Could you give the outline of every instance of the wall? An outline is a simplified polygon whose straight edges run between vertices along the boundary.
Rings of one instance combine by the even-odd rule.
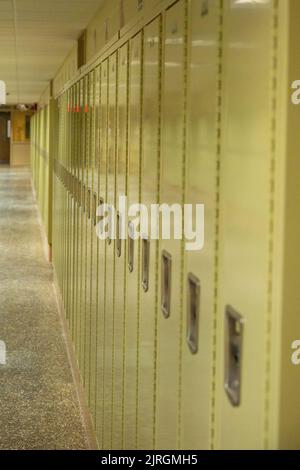
[[[18,111],[13,110],[11,114],[12,123],[11,144],[11,153],[10,164],[12,167],[17,166],[29,166],[30,162],[30,138],[26,136],[26,116],[30,116],[33,114],[28,112]]]

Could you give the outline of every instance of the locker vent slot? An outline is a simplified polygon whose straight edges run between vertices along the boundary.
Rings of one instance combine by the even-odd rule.
[[[168,252],[164,251],[162,253],[162,261],[161,284],[162,282],[161,289],[161,306],[164,317],[167,318],[170,316],[171,292],[171,279],[172,257]]]
[[[225,334],[225,381],[224,386],[229,399],[232,405],[236,407],[240,405],[241,399],[241,381],[242,359],[242,352],[243,330],[244,322],[242,316],[234,310],[231,306],[227,306],[225,312],[225,325],[226,329]]]
[[[198,278],[191,273],[188,275],[187,298],[187,342],[190,350],[192,354],[196,354],[198,350],[198,339],[199,321],[200,299],[200,282]]]
[[[148,238],[147,237],[143,237],[142,242],[142,285],[144,292],[147,292],[149,288],[149,273],[150,253],[150,242]]]

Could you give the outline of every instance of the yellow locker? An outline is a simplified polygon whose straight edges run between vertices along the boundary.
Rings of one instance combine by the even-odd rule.
[[[105,359],[104,368],[104,419],[103,424],[104,428],[103,445],[103,449],[110,449],[112,441],[112,417],[113,395],[113,356],[114,300],[114,274],[115,276],[114,256],[115,244],[113,239],[112,224],[109,227],[109,237],[106,243],[106,274],[105,311],[105,328],[104,355]],[[116,153],[117,93],[117,55],[115,52],[109,59],[108,105],[108,130],[107,163],[106,198],[107,204],[113,208],[115,207],[115,183]],[[115,223],[113,212],[111,214],[111,224]]]
[[[86,110],[88,105],[88,76],[84,76],[83,81],[82,111],[82,214],[81,235],[82,239],[81,244],[81,255],[82,259],[81,274],[81,285],[80,318],[80,369],[83,382],[85,385],[85,352],[86,330],[86,310],[85,312],[86,304],[86,272],[87,240],[87,234],[88,190],[87,179],[88,181],[87,170],[87,141],[88,137],[87,118],[87,114]]]
[[[87,153],[86,158],[86,174],[87,196],[86,227],[86,264],[85,297],[85,367],[84,378],[85,390],[88,403],[90,398],[90,358],[91,352],[90,348],[91,344],[91,278],[92,256],[92,231],[93,227],[92,218],[92,200],[93,196],[92,191],[92,166],[94,149],[93,134],[93,117],[94,111],[93,107],[94,91],[94,73],[92,70],[87,77],[87,85],[88,89],[87,98],[87,106],[85,110],[87,130],[86,137],[86,149]]]
[[[126,258],[126,243],[119,235],[119,231],[122,223],[119,204],[119,197],[124,197],[127,193],[126,185],[127,181],[128,133],[128,56],[129,49],[128,42],[118,50],[118,105],[117,130],[118,134],[117,141],[116,172],[116,205],[117,213],[115,257],[115,282],[114,325],[114,375],[112,429],[112,449],[122,449],[123,413],[123,377],[124,365],[123,361],[124,347],[125,315],[125,303],[126,269],[127,265]]]
[[[123,445],[125,449],[135,449],[137,444],[137,434],[136,430],[137,412],[137,391],[138,341],[139,301],[139,285],[140,271],[139,266],[140,258],[139,241],[132,238],[135,234],[131,219],[129,218],[128,228],[127,251],[127,262],[128,266],[125,331],[125,349],[124,394],[124,430]],[[130,42],[130,78],[129,91],[130,95],[129,122],[129,143],[128,166],[128,205],[140,203],[140,170],[141,148],[141,102],[142,58],[142,33],[138,33]]]
[[[73,300],[74,290],[74,256],[75,230],[75,210],[74,187],[74,164],[75,142],[74,124],[75,114],[74,109],[75,95],[74,91],[75,91],[74,85],[70,90],[71,94],[70,110],[69,114],[70,118],[70,160],[69,164],[70,178],[70,184],[69,182],[70,190],[70,215],[69,219],[70,223],[70,269],[69,299],[70,321],[70,331],[73,339],[74,306]]]
[[[105,339],[104,335],[105,323],[105,296],[106,280],[105,276],[106,266],[106,242],[103,240],[99,240],[98,265],[98,304],[97,327],[97,360],[96,365],[97,369],[96,386],[96,431],[99,448],[103,448],[103,444],[104,430],[103,426],[104,414],[104,343]],[[99,203],[105,202],[106,194],[106,170],[107,152],[108,130],[108,60],[106,59],[101,65],[101,83],[100,92],[101,96],[100,113],[100,157],[99,180]]]
[[[77,339],[76,344],[76,350],[78,363],[81,368],[81,359],[82,355],[81,350],[82,318],[82,282],[83,260],[83,248],[82,244],[83,240],[83,189],[83,147],[84,137],[83,130],[84,132],[83,123],[83,103],[84,99],[83,90],[83,79],[81,79],[78,85],[78,104],[79,108],[78,121],[79,138],[78,145],[79,156],[78,161],[79,195],[78,224],[78,257],[77,290],[78,288],[77,297],[77,316],[76,335]]]
[[[80,207],[79,200],[80,202],[79,188],[80,174],[79,170],[80,160],[80,112],[79,114],[80,98],[79,92],[80,90],[78,81],[75,86],[75,101],[74,103],[76,116],[75,117],[75,122],[74,137],[76,145],[75,160],[75,196],[76,194],[75,200],[76,204],[75,211],[75,221],[76,221],[74,229],[75,231],[75,251],[74,274],[74,313],[73,334],[73,338],[75,350],[77,355],[78,349],[78,320],[79,310],[78,306],[79,290],[79,251],[80,211]]]
[[[161,270],[160,277],[158,325],[157,376],[156,430],[155,443],[157,449],[176,449],[179,445],[179,414],[178,410],[179,400],[179,388],[180,376],[179,372],[180,354],[180,334],[182,326],[182,268],[183,242],[171,236],[171,240],[161,240],[160,265]],[[161,203],[171,205],[184,203],[183,188],[184,146],[185,60],[185,44],[186,2],[181,0],[166,11],[165,21],[164,54],[164,75],[162,105],[163,112],[161,190]],[[171,230],[171,235],[175,224],[172,217]]]
[[[215,448],[220,449],[263,449],[265,440],[266,400],[266,333],[268,326],[269,240],[270,180],[272,128],[272,72],[275,1],[243,4],[226,0],[224,4],[223,67],[222,145],[220,179],[220,235],[218,320],[217,331],[218,359],[216,373]]]
[[[181,409],[180,449],[210,449],[211,432],[210,425],[212,396],[214,316],[214,301],[215,235],[217,174],[218,162],[218,96],[220,1],[216,0],[209,2],[208,9],[203,12],[201,3],[196,0],[191,0],[189,7],[189,31],[188,98],[186,168],[186,204],[192,204],[193,217],[189,219],[193,231],[197,230],[197,239],[185,239],[185,262],[182,345]],[[201,232],[204,228],[201,223],[201,213],[196,214],[196,204],[204,204],[205,216],[205,240],[202,248]]]
[[[92,198],[92,218],[91,222],[92,226],[92,252],[91,256],[92,260],[91,287],[91,338],[90,349],[91,353],[90,360],[90,407],[93,419],[95,424],[96,389],[96,352],[97,340],[98,286],[98,240],[96,232],[96,222],[97,224],[96,210],[98,205],[99,195],[98,181],[99,161],[99,147],[100,143],[99,136],[100,131],[99,126],[100,83],[100,67],[97,67],[94,72],[95,76],[94,81],[93,114],[93,143],[94,147],[93,154],[92,175],[93,179],[92,183],[93,187]]]
[[[142,275],[140,286],[141,305],[139,339],[139,365],[138,428],[138,449],[152,449],[154,445],[155,406],[156,342],[157,312],[157,292],[158,240],[151,240],[149,230],[141,239],[141,271]],[[159,203],[160,144],[161,120],[160,106],[161,74],[161,48],[162,18],[158,17],[144,29],[143,102],[143,122],[142,173],[141,178],[142,184],[141,201],[148,209],[150,214],[151,205]]]

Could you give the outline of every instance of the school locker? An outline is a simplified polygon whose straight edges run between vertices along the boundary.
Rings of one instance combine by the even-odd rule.
[[[74,93],[74,86],[70,89],[71,97],[69,117],[70,121],[70,148],[69,171],[69,197],[70,203],[69,226],[69,231],[70,235],[69,239],[70,245],[69,251],[70,255],[69,268],[69,276],[70,280],[69,285],[69,307],[70,315],[69,326],[72,339],[73,339],[73,335],[74,307],[73,303],[74,285],[74,260],[75,222],[75,209],[74,186],[74,162],[75,144],[74,121],[75,116],[74,107],[75,94]]]
[[[105,324],[106,315],[105,308],[105,298],[106,280],[105,276],[106,268],[106,244],[105,240],[99,240],[98,265],[98,304],[97,327],[97,360],[96,365],[97,369],[96,386],[96,431],[99,448],[103,449],[104,429],[103,425],[104,415],[104,360]],[[106,171],[108,136],[108,58],[101,65],[101,84],[100,91],[101,95],[100,114],[100,158],[99,181],[99,205],[105,202],[106,196]]]
[[[88,178],[87,171],[87,146],[89,130],[87,126],[87,114],[86,110],[88,105],[88,77],[86,74],[83,78],[83,98],[81,113],[82,111],[82,219],[81,234],[82,238],[81,243],[81,252],[82,264],[81,268],[80,317],[80,370],[83,383],[85,386],[85,361],[86,359],[85,354],[86,332],[86,280],[87,274],[86,270],[87,264],[87,228],[88,206],[88,186],[87,182]]]
[[[123,221],[120,213],[119,198],[126,196],[127,192],[126,188],[127,178],[128,136],[128,120],[127,116],[128,106],[128,42],[118,50],[118,73],[117,84],[118,90],[117,135],[116,170],[116,229],[115,252],[115,286],[114,313],[114,365],[113,392],[112,429],[112,449],[122,449],[123,415],[123,380],[124,362],[123,364],[125,320],[124,312],[126,289],[126,244],[124,239],[121,239],[120,232]]]
[[[186,162],[186,191],[185,204],[191,204],[192,213],[187,220],[191,226],[184,228],[197,233],[191,240],[189,233],[185,238],[185,260],[182,344],[182,360],[180,449],[209,449],[211,445],[211,428],[214,330],[215,304],[215,271],[216,217],[218,162],[218,104],[219,55],[220,1],[216,0],[209,2],[208,9],[203,12],[202,5],[196,0],[189,3],[189,25],[188,102]],[[204,204],[205,225],[202,225],[200,208],[196,214],[196,205]]]
[[[92,246],[91,259],[92,263],[91,268],[91,329],[90,352],[90,407],[94,423],[95,424],[96,389],[96,357],[97,335],[98,294],[98,240],[96,232],[97,217],[96,213],[98,205],[99,193],[98,186],[99,156],[99,147],[100,143],[99,136],[99,115],[100,93],[100,67],[97,67],[94,72],[94,89],[93,112],[93,137],[92,135],[94,149],[93,152],[92,177],[92,204],[91,219],[92,241]]]
[[[158,338],[157,351],[156,424],[155,446],[158,449],[176,449],[179,445],[179,431],[178,427],[179,415],[180,356],[182,327],[183,301],[182,297],[183,279],[182,265],[183,259],[183,241],[174,239],[173,231],[174,227],[174,222],[171,216],[171,240],[161,240],[159,258],[160,275],[159,284]],[[184,152],[185,72],[185,40],[186,36],[185,25],[187,12],[186,10],[187,2],[181,0],[166,11],[165,21],[163,86],[162,99],[163,120],[162,129],[161,204],[184,204],[183,184]]]
[[[128,231],[127,242],[127,286],[126,309],[125,332],[125,363],[126,365],[124,373],[124,432],[123,445],[125,449],[135,449],[137,444],[136,420],[137,418],[137,391],[138,343],[139,301],[139,287],[140,272],[139,265],[140,259],[139,240],[133,240],[136,233],[133,225],[133,218],[129,217],[127,231]],[[129,103],[129,143],[128,166],[128,208],[132,204],[137,204],[140,202],[141,140],[141,105],[142,53],[142,33],[138,33],[130,42],[130,72],[129,95],[130,99]]]
[[[77,289],[78,289],[76,303],[77,303],[76,328],[76,339],[77,337],[76,346],[77,360],[80,368],[81,366],[81,360],[82,354],[81,354],[82,314],[81,306],[82,292],[82,283],[83,261],[83,218],[84,210],[83,206],[84,202],[83,195],[83,162],[84,150],[83,148],[84,136],[83,117],[84,83],[82,78],[78,85],[79,115],[78,116],[79,135],[78,150],[79,151],[78,168],[79,187],[78,190],[79,194],[78,201],[79,199],[78,218],[78,256]]]
[[[74,304],[73,339],[76,355],[78,348],[78,318],[79,312],[78,305],[79,283],[79,244],[80,216],[80,199],[79,188],[80,174],[79,170],[80,160],[80,97],[79,93],[80,91],[80,85],[78,81],[75,85],[75,100],[74,104],[75,108],[75,121],[74,136],[76,148],[75,157],[75,225],[74,229],[75,233],[75,249],[74,272]]]
[[[86,142],[86,149],[87,153],[86,160],[86,166],[87,172],[86,176],[87,198],[86,223],[86,269],[85,292],[85,369],[84,376],[85,390],[88,404],[89,404],[90,394],[90,366],[91,326],[91,277],[92,255],[92,229],[93,225],[92,220],[92,166],[94,149],[93,134],[93,117],[94,111],[93,107],[94,91],[94,72],[92,71],[87,75],[88,91],[85,111],[87,127]]]
[[[109,57],[108,64],[108,114],[107,143],[106,187],[106,194],[105,201],[108,207],[108,211],[110,219],[107,227],[106,252],[106,260],[105,283],[106,287],[105,294],[105,313],[104,336],[104,377],[103,381],[104,393],[104,409],[103,426],[104,430],[103,441],[103,449],[109,449],[111,445],[112,402],[113,398],[112,394],[113,380],[113,336],[114,314],[114,249],[113,232],[114,216],[110,209],[115,207],[115,169],[116,147],[116,112],[117,100],[116,87],[117,61],[116,54]]]
[[[148,232],[142,234],[141,245],[141,255],[140,264],[141,276],[139,288],[141,301],[139,339],[139,374],[138,397],[138,449],[152,449],[154,445],[154,437],[155,417],[154,412],[155,400],[156,348],[157,308],[157,293],[158,289],[157,280],[158,252],[159,244],[157,240],[151,238],[151,205],[159,203],[160,146],[161,121],[160,117],[161,67],[162,16],[160,16],[144,28],[144,52],[143,74],[144,78],[143,87],[143,134],[141,184],[141,203],[148,208]]]
[[[219,257],[217,347],[218,359],[216,373],[215,443],[216,449],[260,449],[264,447],[267,415],[266,404],[266,353],[266,334],[268,322],[269,240],[270,181],[272,126],[272,44],[274,32],[274,2],[240,4],[236,2],[224,1],[223,33],[222,110],[220,186],[220,248]]]

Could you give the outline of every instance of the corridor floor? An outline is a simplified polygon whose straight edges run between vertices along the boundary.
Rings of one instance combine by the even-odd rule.
[[[51,265],[47,262],[44,254],[36,207],[31,187],[29,170],[23,169],[0,168],[0,340],[6,344],[6,365],[0,365],[0,449],[87,449],[87,443],[64,339],[52,283],[53,275]]]

